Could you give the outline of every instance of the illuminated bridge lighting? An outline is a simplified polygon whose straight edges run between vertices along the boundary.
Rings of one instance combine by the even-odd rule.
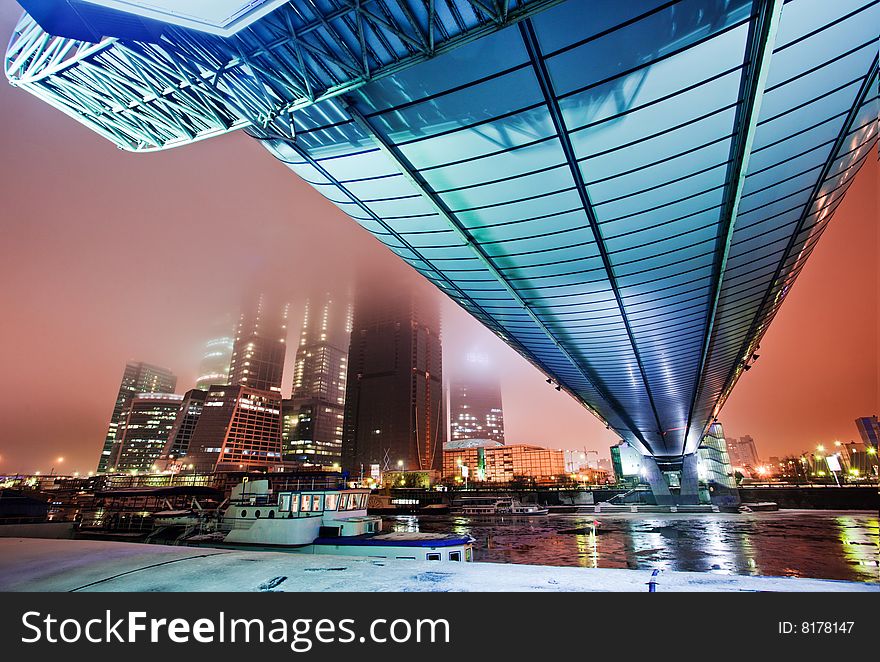
[[[124,149],[142,151],[169,148],[242,127],[294,171],[640,450],[673,467],[695,450],[729,394],[859,169],[877,142],[877,32],[880,4],[867,0],[680,0],[668,2],[412,0],[288,1],[227,38],[168,24],[156,39],[139,42],[108,36],[93,44],[50,35],[29,16],[22,17],[6,56],[8,79],[93,128]],[[168,3],[128,2],[145,7]]]

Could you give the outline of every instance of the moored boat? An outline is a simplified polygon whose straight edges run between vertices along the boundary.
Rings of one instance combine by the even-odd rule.
[[[523,503],[511,497],[463,497],[459,505],[461,514],[473,516],[543,516],[549,513],[548,508],[535,504],[529,504]]]
[[[340,487],[271,491],[268,479],[242,481],[233,489],[228,506],[222,514],[216,534],[196,536],[187,539],[191,543],[218,544],[236,546],[257,546],[263,548],[282,548],[301,553],[346,555],[431,561],[473,561],[473,538],[467,535],[406,532],[382,532],[382,518],[367,514],[368,489]]]

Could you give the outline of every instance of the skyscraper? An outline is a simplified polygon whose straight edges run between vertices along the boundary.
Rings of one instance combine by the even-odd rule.
[[[254,389],[280,392],[286,347],[288,305],[275,302],[266,294],[260,294],[245,305],[236,328],[229,373],[229,384],[238,384]]]
[[[470,354],[467,359],[465,366],[450,382],[450,435],[452,440],[475,439],[488,439],[504,443],[504,426],[500,383],[497,376],[491,369],[486,358],[477,354]]]
[[[237,325],[228,384],[211,386],[189,443],[186,461],[200,471],[223,471],[244,468],[270,468],[281,463],[281,384],[286,348],[287,304],[276,301],[265,294],[260,294],[244,306]]]
[[[435,296],[419,288],[410,288],[397,282],[391,288],[386,281],[380,284],[362,282],[356,298],[350,346],[343,435],[343,466],[356,476],[370,473],[370,465],[378,464],[381,469],[438,470],[442,469],[442,450],[445,437],[442,390],[442,364],[439,308]]]
[[[171,393],[175,390],[177,378],[170,370],[160,367],[141,362],[128,362],[125,367],[105,440],[97,467],[99,473],[105,472],[112,469],[114,460],[119,456],[119,445],[118,428],[129,410],[132,399],[137,393]]]
[[[187,455],[190,442],[199,419],[203,410],[206,397],[206,391],[196,388],[189,391],[185,394],[179,408],[178,414],[168,438],[163,454],[170,461],[178,460]]]
[[[207,392],[211,385],[228,383],[231,359],[234,341],[233,325],[231,319],[226,319],[216,327],[213,337],[207,341],[199,368],[199,375],[196,382],[196,388]]]
[[[166,446],[184,396],[168,393],[140,393],[132,398],[129,408],[118,429],[118,453],[113,463],[117,471],[136,471],[150,472]]]
[[[351,329],[351,305],[347,299],[325,292],[309,298],[306,305],[300,341],[297,353],[291,398],[284,403],[284,458],[312,464],[327,465],[341,462],[342,434],[348,358],[348,348]]]
[[[856,419],[855,422],[862,440],[866,447],[873,447],[876,451],[880,442],[880,422],[877,415],[869,417],[861,417]]]
[[[751,436],[747,435],[738,439],[732,438],[726,438],[727,449],[731,463],[734,467],[741,468],[749,467],[756,468],[760,463],[754,440]]]

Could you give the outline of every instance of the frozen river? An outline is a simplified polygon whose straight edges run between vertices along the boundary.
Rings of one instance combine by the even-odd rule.
[[[805,577],[872,582],[880,581],[880,537],[877,514],[852,511],[789,511],[741,514],[645,514],[554,515],[532,518],[479,518],[459,516],[421,516],[388,518],[385,525],[388,529],[467,533],[476,538],[476,560],[488,562],[593,567],[713,572],[728,574]],[[590,534],[593,520],[598,522],[596,537]]]

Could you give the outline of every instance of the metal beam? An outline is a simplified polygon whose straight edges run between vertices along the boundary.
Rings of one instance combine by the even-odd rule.
[[[293,0],[227,39],[171,25],[156,45],[108,38],[94,44],[48,35],[25,13],[6,52],[6,74],[11,83],[42,98],[128,151],[155,151],[185,144],[252,125],[267,127],[277,116],[355,90],[364,84],[395,73],[493,33],[559,3],[564,0],[522,0],[512,9],[473,0],[455,0],[470,9],[478,21],[470,25],[438,15],[435,2],[427,3],[429,35],[424,34],[421,24],[409,13],[402,0],[383,0],[400,5],[400,16],[387,11],[379,0],[360,0],[322,11],[309,2],[307,12],[300,11],[299,0]],[[187,76],[178,76],[160,89],[150,84],[167,76],[186,61]],[[182,115],[182,126],[194,122],[197,132],[167,125],[168,113]],[[381,56],[366,40],[367,29],[383,47]],[[118,86],[102,85],[108,79],[117,80]],[[390,44],[398,41],[406,46],[403,50]],[[342,33],[352,32],[353,42]]]
[[[448,278],[445,273],[426,258],[401,235],[378,216],[355,195],[316,161],[291,137],[249,129],[245,131],[260,141],[281,141],[288,145],[303,159],[336,187],[374,221],[380,224],[383,228],[423,262],[441,280],[458,293],[460,299],[465,300],[489,322],[489,326],[507,343],[512,345],[541,372],[547,373],[547,370],[537,356],[517,339],[499,322],[456,283]],[[604,424],[611,425],[600,412],[580,395],[564,386],[565,391],[579,402]],[[607,397],[586,374],[585,377],[599,394],[624,421],[629,423],[622,407],[614,400]],[[350,104],[347,111],[361,115]],[[572,358],[568,357],[575,367],[582,372],[581,368]],[[377,142],[377,146],[388,155],[381,143]],[[402,173],[406,178],[406,174],[402,169]]]
[[[625,409],[601,384],[601,380],[577,360],[511,284],[507,278],[498,268],[492,259],[457,218],[448,206],[414,167],[400,150],[380,132],[375,129],[368,118],[352,103],[348,103],[347,110],[355,122],[366,134],[370,136],[379,148],[395,165],[408,182],[419,192],[495,279],[507,292],[512,299],[523,309],[542,332],[602,398],[606,401],[621,420],[630,428],[629,430],[646,449],[650,449],[640,430],[633,423]]]
[[[777,267],[741,345],[737,357],[749,356],[759,342],[766,328],[759,333],[759,328],[770,314],[770,309],[779,306],[784,298],[776,300],[778,287],[791,272],[783,277],[786,263],[790,258],[797,243],[797,238],[805,228],[807,220],[812,214],[811,210],[819,196],[833,164],[844,145],[847,137],[862,107],[878,78],[878,56],[875,56],[866,76],[817,180],[794,230],[781,256]],[[713,408],[712,415],[716,417],[742,371],[742,361],[738,358],[729,371],[718,399]]]
[[[692,397],[682,447],[682,458],[687,452],[688,438],[704,377],[725,273],[735,228],[735,224],[748,170],[749,161],[771,58],[775,45],[783,0],[761,0],[750,26],[746,52],[746,60],[740,83],[740,103],[737,110],[735,124],[738,128],[736,137],[731,146],[730,159],[726,180],[725,199],[722,208],[713,265],[713,288],[710,305],[706,319],[700,359],[695,376]],[[697,445],[706,433],[711,422],[711,417],[701,429]]]
[[[554,92],[552,81],[546,67],[537,37],[529,18],[519,23],[520,31],[564,154],[572,177],[596,244],[636,361],[657,427],[656,431],[662,441],[664,432],[642,360],[627,316],[608,252],[582,175],[577,160],[568,132],[565,121]],[[650,448],[655,454],[659,449]]]

